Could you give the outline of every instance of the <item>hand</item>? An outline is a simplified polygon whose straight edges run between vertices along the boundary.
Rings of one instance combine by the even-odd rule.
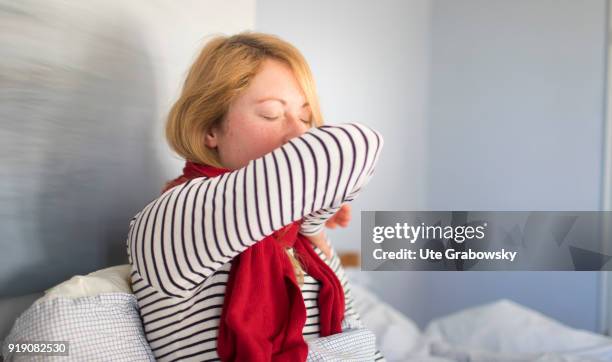
[[[337,226],[346,227],[351,219],[351,209],[349,204],[343,204],[340,208],[331,218],[326,221],[325,225],[329,228],[333,229]],[[310,235],[306,237],[311,241],[311,243],[324,252],[328,259],[331,258],[331,249],[328,244],[326,238],[324,231],[322,231],[315,235]]]
[[[313,235],[308,235],[306,236],[311,242],[314,245],[324,252],[328,259],[331,258],[331,250],[327,242],[326,237],[324,231],[322,231],[317,234]]]
[[[351,219],[351,208],[349,204],[343,204],[340,208],[331,218],[327,220],[325,224],[327,228],[333,229],[337,226],[346,227]]]

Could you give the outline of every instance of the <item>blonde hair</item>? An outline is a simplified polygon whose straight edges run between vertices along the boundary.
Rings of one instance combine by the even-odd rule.
[[[308,102],[312,113],[313,126],[321,126],[323,122],[313,77],[307,62],[299,50],[287,42],[274,35],[247,31],[231,36],[217,35],[207,42],[189,70],[180,95],[170,110],[165,127],[166,138],[173,151],[186,160],[198,163],[208,164],[217,167],[224,167],[220,162],[217,151],[205,146],[204,137],[208,130],[222,126],[230,105],[249,85],[254,76],[258,73],[264,60],[271,59],[281,61],[290,67]],[[304,272],[297,258],[286,252],[296,272],[296,278],[301,287],[303,283]]]

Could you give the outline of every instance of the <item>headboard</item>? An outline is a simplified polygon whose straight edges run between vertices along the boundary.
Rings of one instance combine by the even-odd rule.
[[[64,14],[49,3],[38,3],[36,7],[16,2],[2,7],[0,14],[4,28],[18,29],[13,36],[6,34],[2,37],[2,49],[11,49],[11,56],[3,60],[3,96],[2,108],[3,120],[0,144],[3,148],[2,182],[0,195],[3,211],[0,228],[3,232],[0,259],[0,297],[15,296],[41,291],[76,274],[86,273],[111,265],[126,263],[125,241],[130,218],[158,192],[164,180],[152,146],[155,135],[151,123],[156,117],[155,73],[144,45],[134,46],[140,41],[138,30],[117,26],[105,27],[104,22],[87,24],[87,18],[94,15],[76,6]],[[49,39],[63,39],[64,44],[49,44]],[[35,20],[44,15],[45,21]]]
[[[338,252],[338,255],[341,263],[344,268],[359,268],[360,266],[360,253],[355,251],[345,251],[343,252]]]

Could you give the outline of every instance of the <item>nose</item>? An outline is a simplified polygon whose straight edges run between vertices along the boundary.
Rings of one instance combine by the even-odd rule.
[[[298,115],[294,114],[290,114],[285,118],[286,122],[285,126],[285,133],[283,143],[287,143],[290,139],[301,136],[308,129],[308,125],[301,120]]]

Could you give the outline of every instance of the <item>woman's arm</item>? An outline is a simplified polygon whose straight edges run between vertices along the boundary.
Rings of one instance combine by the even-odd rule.
[[[337,203],[333,203],[326,207],[324,206],[305,216],[301,228],[300,233],[306,236],[312,236],[321,232],[325,223],[341,208],[341,204],[354,200],[361,190],[361,187],[367,183],[373,175],[375,168],[377,159],[379,155],[383,142],[382,138],[378,132],[373,132],[377,139],[369,139],[364,136],[365,144],[365,149],[372,149],[371,151],[373,158],[371,161],[364,157],[363,163],[360,167],[361,171],[365,173],[364,180],[362,180],[359,186],[352,189],[350,193],[344,195],[341,203]],[[341,158],[340,161],[341,166],[343,162],[350,162],[350,160],[345,160]],[[353,163],[351,169],[360,166]]]
[[[191,295],[207,277],[238,254],[273,232],[305,216],[302,234],[316,233],[341,204],[352,200],[371,177],[383,144],[382,136],[376,131],[357,123],[351,123],[332,126],[328,125],[312,129],[262,157],[251,161],[243,168],[212,178],[196,178],[169,190],[148,205],[131,220],[127,242],[130,261],[146,282],[165,295],[179,297]]]

